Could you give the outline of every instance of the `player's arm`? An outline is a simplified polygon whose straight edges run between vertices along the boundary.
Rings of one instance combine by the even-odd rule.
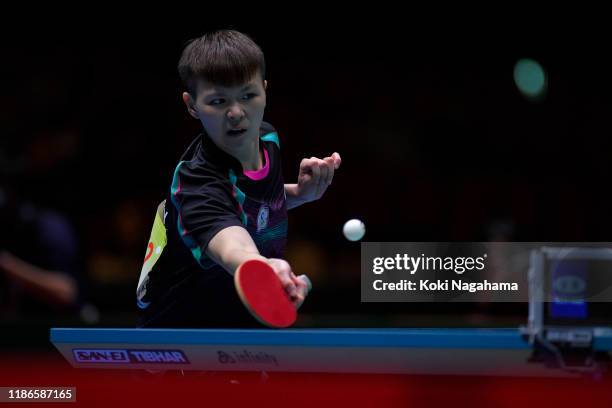
[[[214,235],[210,241],[206,250],[206,255],[233,275],[240,264],[248,260],[255,259],[266,261],[268,260],[260,254],[256,246],[248,232],[243,227],[235,226],[231,226],[221,230],[221,231]]]
[[[233,275],[238,267],[247,260],[257,259],[266,262],[272,267],[279,278],[284,289],[298,307],[303,301],[307,293],[307,284],[302,280],[297,278],[291,269],[290,265],[285,261],[281,259],[267,258],[261,255],[248,232],[243,227],[237,226],[232,226],[223,229],[212,237],[207,247],[206,253],[211,259],[220,265],[228,272]]]
[[[287,203],[287,208],[291,209],[305,203],[320,199],[332,182],[335,170],[338,169],[341,163],[341,156],[337,153],[333,153],[332,155],[323,159],[312,157],[309,159],[303,159],[300,164],[297,184],[285,184],[285,188]]]
[[[52,271],[35,266],[6,251],[0,251],[0,272],[4,274],[8,279],[17,283],[27,291],[35,296],[45,300],[50,303],[65,306],[71,305],[77,300],[78,292],[78,287],[76,281],[66,273],[58,271]]]
[[[286,196],[287,209],[291,209],[299,206],[307,202],[300,198],[297,192],[297,184],[286,184],[284,185]]]

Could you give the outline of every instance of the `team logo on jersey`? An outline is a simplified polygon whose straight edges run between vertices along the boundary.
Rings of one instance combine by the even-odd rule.
[[[257,218],[257,232],[259,232],[266,228],[268,224],[269,218],[269,207],[265,204],[264,204],[260,207],[259,212]]]

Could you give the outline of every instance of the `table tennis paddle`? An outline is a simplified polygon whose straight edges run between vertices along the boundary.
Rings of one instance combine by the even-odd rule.
[[[270,265],[260,260],[250,260],[241,264],[237,269],[234,275],[235,286],[239,296],[250,313],[260,322],[268,327],[279,328],[288,327],[295,323],[297,316],[296,308],[283,287],[278,277]],[[297,278],[306,282],[309,291],[311,287],[310,281],[304,274]]]

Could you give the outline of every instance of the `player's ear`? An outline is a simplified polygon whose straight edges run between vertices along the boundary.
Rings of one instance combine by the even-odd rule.
[[[264,80],[263,82],[264,86],[264,90],[267,90],[267,86],[268,84],[267,80]]]
[[[182,97],[184,103],[185,103],[188,113],[193,117],[197,119],[198,119],[197,110],[196,112],[195,106],[195,102],[191,95],[187,92],[183,92]]]

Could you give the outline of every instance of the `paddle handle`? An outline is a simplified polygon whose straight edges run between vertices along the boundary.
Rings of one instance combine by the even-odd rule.
[[[308,276],[303,274],[303,275],[298,276],[297,278],[304,282],[307,286],[307,292],[310,292],[312,288],[312,283]]]

